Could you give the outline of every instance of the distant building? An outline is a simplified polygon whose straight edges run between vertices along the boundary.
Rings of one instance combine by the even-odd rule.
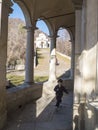
[[[36,48],[48,48],[50,46],[50,42],[48,36],[46,34],[42,33],[41,32],[37,38],[36,36],[35,42]]]

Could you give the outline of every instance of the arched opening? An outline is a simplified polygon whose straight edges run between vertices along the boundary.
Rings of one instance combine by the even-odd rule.
[[[34,73],[34,79],[36,83],[36,81],[39,82],[43,82],[48,80],[49,72],[49,56],[50,50],[49,52],[50,44],[50,40],[48,36],[49,34],[49,30],[46,24],[43,20],[38,20],[36,24],[36,25],[38,28],[39,29],[35,30],[34,40],[35,48],[35,58]]]
[[[48,35],[49,35],[49,30],[47,24],[42,20],[38,20],[36,24],[37,27],[42,31]]]
[[[57,62],[56,64],[57,66],[57,70],[56,68],[57,72],[57,77],[70,78],[71,76],[71,60],[72,50],[71,37],[69,33],[66,29],[61,27],[61,29],[60,27],[57,33],[58,37],[56,43]]]
[[[6,62],[7,73],[6,78],[7,76],[7,88],[12,87],[19,85],[20,85],[24,82],[25,70],[25,60],[26,44],[26,31],[27,30],[23,29],[23,25],[24,27],[26,23],[25,24],[25,19],[23,13],[21,9],[18,5],[19,4],[14,3],[13,4],[12,9],[13,7],[13,12],[14,13],[10,14],[8,24],[8,35],[7,52],[7,64]]]

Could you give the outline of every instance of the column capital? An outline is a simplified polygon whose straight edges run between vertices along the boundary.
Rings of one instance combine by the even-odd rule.
[[[49,38],[52,39],[59,37],[57,34],[53,34],[55,35],[48,35]]]
[[[13,6],[13,2],[12,4],[11,0],[0,0],[0,2],[4,2],[5,4],[9,6]]]
[[[35,30],[39,29],[35,26],[24,26],[22,27],[28,31]]]
[[[7,7],[8,11],[8,14],[10,14],[14,11],[13,10],[11,7],[13,6],[13,2],[12,4],[11,0],[0,0],[1,3],[5,3],[3,4]]]

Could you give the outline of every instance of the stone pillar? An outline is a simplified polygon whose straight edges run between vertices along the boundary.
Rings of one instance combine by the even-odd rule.
[[[82,29],[81,31],[82,23],[82,11],[81,9],[77,9],[75,13],[76,17],[75,26],[76,27],[75,30],[76,31],[75,34],[75,65],[74,80],[74,98],[73,113],[73,130],[79,129],[77,130],[83,130],[83,129],[85,130],[84,119],[85,121],[84,116],[84,109],[85,105],[84,104],[85,100],[84,91],[83,76],[82,72],[83,70],[83,60],[81,55],[83,47],[82,49],[82,45],[81,39],[82,35]]]
[[[0,75],[1,73],[0,80],[0,130],[2,129],[6,121],[7,115],[6,100],[6,69],[7,53],[7,44],[8,28],[8,17],[9,13],[13,10],[9,7],[13,5],[12,4],[10,0],[0,0]]]
[[[98,100],[98,43],[97,41],[96,52],[96,82],[95,91],[96,97]]]
[[[34,81],[34,33],[35,27],[31,26],[33,27],[25,27],[27,30],[27,40],[26,55],[26,63],[25,68],[26,72],[25,77],[25,83],[30,84],[32,84]]]
[[[96,59],[97,57],[96,62],[96,85],[95,90],[97,97],[98,95],[98,7],[97,9],[97,41],[96,54]],[[98,6],[98,0],[96,4]]]
[[[80,98],[81,90],[81,82],[82,84],[81,75],[79,61],[79,57],[81,53],[81,15],[82,11],[80,10],[76,10],[76,15],[75,13],[76,17],[76,19],[75,23],[76,21],[75,25],[76,29],[75,27],[75,66],[74,79],[75,77],[74,81],[75,79],[74,84],[74,91],[75,97],[74,98],[74,102],[79,102]]]
[[[73,79],[74,77],[74,66],[75,54],[75,43],[74,38],[71,42],[71,50],[72,48],[71,53],[71,69],[70,78]]]
[[[49,81],[56,81],[56,35],[52,36],[50,36],[51,41],[50,48],[50,64],[49,77]]]
[[[87,19],[86,22],[86,43],[87,55],[87,59],[90,59],[88,60],[87,60],[89,67],[87,66],[89,73],[89,78],[88,76],[86,77],[91,79],[89,82],[89,79],[87,83],[86,81],[86,86],[90,87],[89,88],[89,95],[93,95],[91,94],[93,90],[98,99],[98,46],[97,48],[98,40],[98,0],[93,0],[95,1],[90,0],[86,0],[86,16],[87,14],[86,19]],[[90,22],[91,17],[92,19]]]
[[[81,22],[82,20],[81,25],[81,53],[84,49],[85,51],[86,45],[86,0],[83,0],[82,10],[81,14],[82,12],[81,17]]]

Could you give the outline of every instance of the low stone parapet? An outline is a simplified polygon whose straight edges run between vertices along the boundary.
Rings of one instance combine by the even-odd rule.
[[[8,89],[7,92],[7,109],[8,113],[21,107],[27,103],[30,103],[28,102],[33,101],[41,97],[42,95],[42,86],[44,85],[40,84],[34,84],[30,85],[24,84],[23,85],[15,88],[16,87]]]
[[[16,65],[15,68],[15,70],[24,70],[25,69],[25,65]]]
[[[67,78],[68,79],[63,79],[63,84],[68,90],[73,91],[74,83],[73,84],[73,79]]]

